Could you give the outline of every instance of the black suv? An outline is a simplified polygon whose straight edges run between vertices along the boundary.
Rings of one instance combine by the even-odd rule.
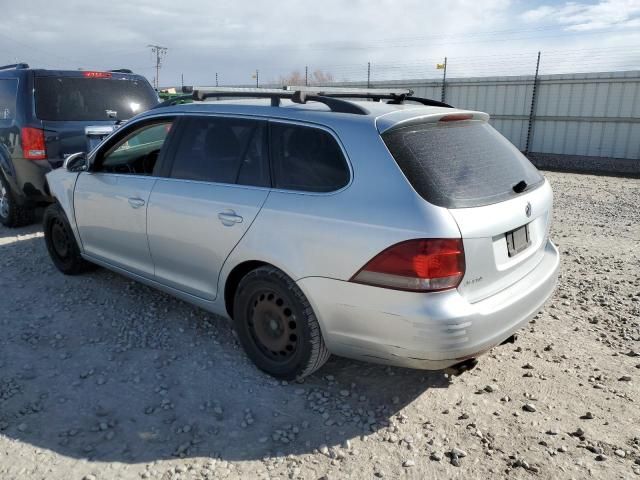
[[[51,200],[45,184],[45,174],[52,169],[61,166],[65,157],[72,153],[88,150],[88,141],[91,133],[100,132],[106,135],[114,125],[154,106],[159,102],[157,93],[143,76],[133,74],[130,70],[94,71],[67,71],[32,69],[26,63],[0,67],[0,223],[10,227],[23,225],[33,222],[33,208]]]

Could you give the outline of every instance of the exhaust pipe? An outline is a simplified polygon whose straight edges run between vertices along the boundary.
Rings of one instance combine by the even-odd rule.
[[[477,365],[479,361],[475,358],[470,358],[452,366],[445,369],[444,373],[450,376],[458,376],[465,372],[474,369]]]

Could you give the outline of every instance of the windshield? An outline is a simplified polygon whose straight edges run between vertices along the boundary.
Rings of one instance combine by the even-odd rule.
[[[111,120],[126,120],[139,113],[147,110],[158,103],[156,93],[145,80],[128,80],[85,78],[78,77],[45,77],[35,77],[36,115],[40,120],[61,121],[88,121]]]
[[[433,122],[396,128],[386,132],[382,136],[389,150],[414,189],[426,200],[436,205],[451,208],[475,207],[498,202],[517,195],[513,187],[524,180],[528,189],[543,182],[543,178],[537,170],[518,149],[486,122],[475,121],[449,122]]]

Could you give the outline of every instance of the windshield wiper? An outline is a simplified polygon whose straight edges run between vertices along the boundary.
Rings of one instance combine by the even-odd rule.
[[[521,180],[521,181],[514,185],[512,188],[515,193],[520,193],[524,191],[527,188],[528,184],[523,180]]]

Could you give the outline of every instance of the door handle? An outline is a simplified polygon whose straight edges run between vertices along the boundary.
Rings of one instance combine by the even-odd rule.
[[[138,197],[128,197],[128,202],[132,208],[136,209],[141,207],[145,205],[145,201],[142,199]]]
[[[218,213],[218,217],[222,224],[226,226],[232,226],[243,221],[243,217],[239,216],[232,210],[225,210],[225,211]]]

